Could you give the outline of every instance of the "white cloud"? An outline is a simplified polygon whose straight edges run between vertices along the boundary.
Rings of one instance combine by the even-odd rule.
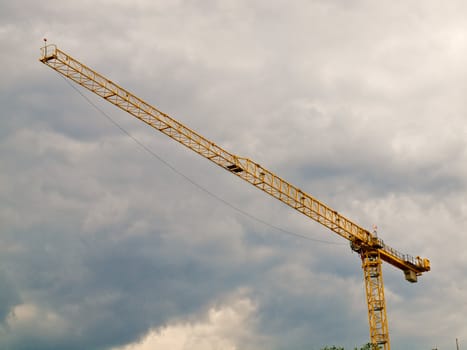
[[[13,308],[8,316],[6,329],[10,331],[12,335],[17,332],[24,334],[32,333],[41,337],[49,336],[53,338],[59,338],[63,335],[65,331],[69,331],[69,325],[66,319],[65,319],[52,310],[43,309],[34,304],[19,304]],[[9,334],[3,329],[3,335],[8,339]]]
[[[212,306],[201,319],[174,322],[166,326],[149,331],[139,342],[116,348],[112,350],[145,350],[160,349],[183,350],[228,350],[253,349],[252,345],[253,341],[258,341],[258,336],[254,336],[255,328],[255,324],[254,320],[256,308],[253,302],[249,299],[245,297],[240,297],[220,305]],[[246,341],[251,341],[248,346]]]

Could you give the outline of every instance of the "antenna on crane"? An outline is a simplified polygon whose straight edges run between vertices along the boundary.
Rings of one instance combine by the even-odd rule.
[[[47,38],[44,37],[43,39],[44,43],[44,57],[47,57]]]

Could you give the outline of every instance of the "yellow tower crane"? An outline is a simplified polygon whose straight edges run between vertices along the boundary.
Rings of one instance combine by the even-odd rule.
[[[382,260],[403,271],[406,281],[417,282],[417,277],[430,270],[430,263],[428,259],[403,254],[387,245],[373,233],[353,222],[330,207],[251,160],[229,152],[169,116],[70,56],[53,45],[46,44],[41,49],[40,61],[63,75],[168,136],[190,149],[310,218],[316,221],[349,241],[352,249],[361,256],[368,311],[370,342],[374,349],[390,350],[390,345],[382,270]]]

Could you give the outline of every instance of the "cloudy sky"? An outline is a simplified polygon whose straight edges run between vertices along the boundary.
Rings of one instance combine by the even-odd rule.
[[[454,349],[457,337],[462,348],[467,346],[467,234],[467,152],[467,35],[467,6],[464,1],[277,0],[55,1],[0,0],[0,105],[0,348],[14,350],[41,349],[137,350],[160,349],[189,350],[317,350],[332,343],[350,349],[368,342],[368,325],[360,259],[341,238],[96,97],[73,86],[38,61],[43,38],[230,151],[251,158],[369,229],[377,224],[380,238],[402,252],[429,258],[433,268],[415,284],[406,283],[400,270],[384,264],[385,288],[392,348],[399,349]]]

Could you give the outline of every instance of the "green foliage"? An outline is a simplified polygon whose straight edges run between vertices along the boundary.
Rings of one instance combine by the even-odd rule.
[[[368,343],[364,345],[360,350],[371,350],[375,348],[370,344],[372,343]],[[355,350],[358,350],[356,347]]]
[[[354,350],[373,350],[377,349],[377,347],[375,348],[371,343],[367,343],[360,348],[355,347]],[[342,347],[331,346],[327,346],[321,349],[322,350],[346,350]]]
[[[361,348],[359,349],[362,350],[379,350],[380,348],[375,344],[368,343],[366,344]],[[355,350],[358,350],[356,347]]]

